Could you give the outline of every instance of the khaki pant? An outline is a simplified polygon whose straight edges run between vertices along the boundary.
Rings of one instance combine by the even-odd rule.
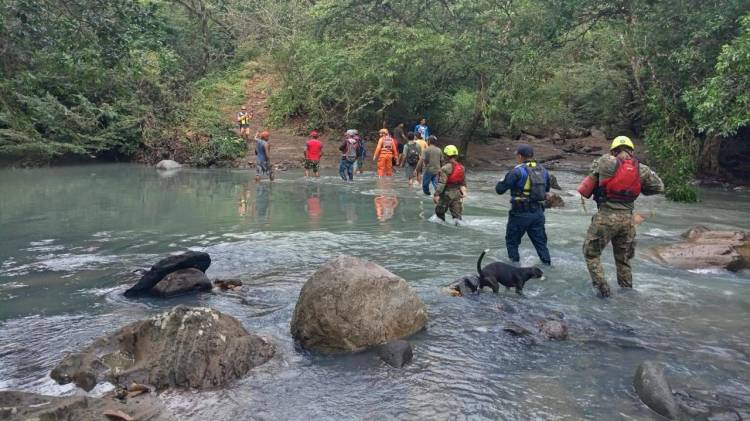
[[[460,191],[458,188],[446,188],[440,196],[435,209],[436,214],[440,219],[445,220],[445,214],[449,210],[453,219],[461,219],[463,211],[463,203]]]
[[[583,252],[593,285],[605,295],[609,294],[609,287],[606,281],[600,257],[607,244],[611,242],[616,265],[618,283],[621,287],[632,288],[632,273],[629,261],[634,256],[636,231],[631,212],[600,212],[592,218],[583,247]]]

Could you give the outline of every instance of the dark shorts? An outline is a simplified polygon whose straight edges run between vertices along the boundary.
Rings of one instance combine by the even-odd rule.
[[[239,125],[241,129],[248,129],[250,128],[250,124],[241,124]]]
[[[273,167],[267,163],[269,162],[267,161],[257,161],[256,164],[256,175],[260,176],[268,173],[269,177],[273,177]]]
[[[305,170],[312,170],[313,172],[318,173],[319,171],[319,165],[320,161],[318,160],[311,160],[305,159],[304,166]]]

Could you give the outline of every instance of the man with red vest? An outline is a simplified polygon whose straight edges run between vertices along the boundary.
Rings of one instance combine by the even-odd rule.
[[[582,196],[589,198],[593,194],[598,206],[598,213],[592,218],[583,247],[583,251],[588,269],[594,286],[603,297],[610,297],[609,285],[606,281],[600,259],[601,253],[608,243],[612,242],[619,286],[623,288],[632,288],[632,273],[629,261],[634,255],[636,230],[633,215],[634,203],[640,194],[649,195],[664,193],[664,184],[655,172],[645,165],[641,164],[634,155],[634,144],[627,136],[618,136],[612,142],[610,152],[594,161],[589,175],[585,177],[578,189]]]
[[[463,201],[466,191],[466,185],[464,167],[456,159],[458,156],[458,149],[453,145],[447,145],[444,149],[443,153],[447,158],[447,162],[440,168],[438,185],[433,196],[433,202],[436,204],[435,213],[441,220],[445,221],[445,214],[449,210],[457,226],[462,218],[463,208]]]
[[[305,177],[308,177],[311,170],[315,177],[320,177],[319,171],[320,161],[322,156],[323,146],[322,142],[319,139],[318,131],[314,130],[310,133],[310,137],[306,144],[304,154],[305,161],[304,162],[304,171]]]

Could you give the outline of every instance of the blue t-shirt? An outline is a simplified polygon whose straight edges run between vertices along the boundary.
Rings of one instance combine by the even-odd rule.
[[[422,137],[425,141],[428,139],[429,135],[429,129],[427,125],[426,125],[419,124],[415,126],[414,131],[416,133],[421,133]]]

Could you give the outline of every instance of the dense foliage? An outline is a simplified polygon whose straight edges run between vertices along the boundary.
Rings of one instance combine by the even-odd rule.
[[[645,141],[651,158],[668,181],[670,198],[694,201],[695,194],[686,183],[693,177],[705,137],[732,135],[750,122],[750,4],[745,0],[700,1],[592,0],[332,0],[275,2],[268,0],[144,0],[132,2],[105,2],[101,0],[8,0],[0,10],[0,157],[31,161],[47,160],[64,155],[176,157],[204,166],[242,154],[243,144],[232,135],[231,111],[243,102],[243,81],[257,72],[275,72],[280,85],[269,100],[272,121],[280,126],[290,119],[305,122],[310,128],[355,126],[370,128],[427,115],[435,132],[459,137],[464,154],[472,141],[491,133],[514,135],[523,132],[572,135],[595,125],[611,136],[628,133]]]

